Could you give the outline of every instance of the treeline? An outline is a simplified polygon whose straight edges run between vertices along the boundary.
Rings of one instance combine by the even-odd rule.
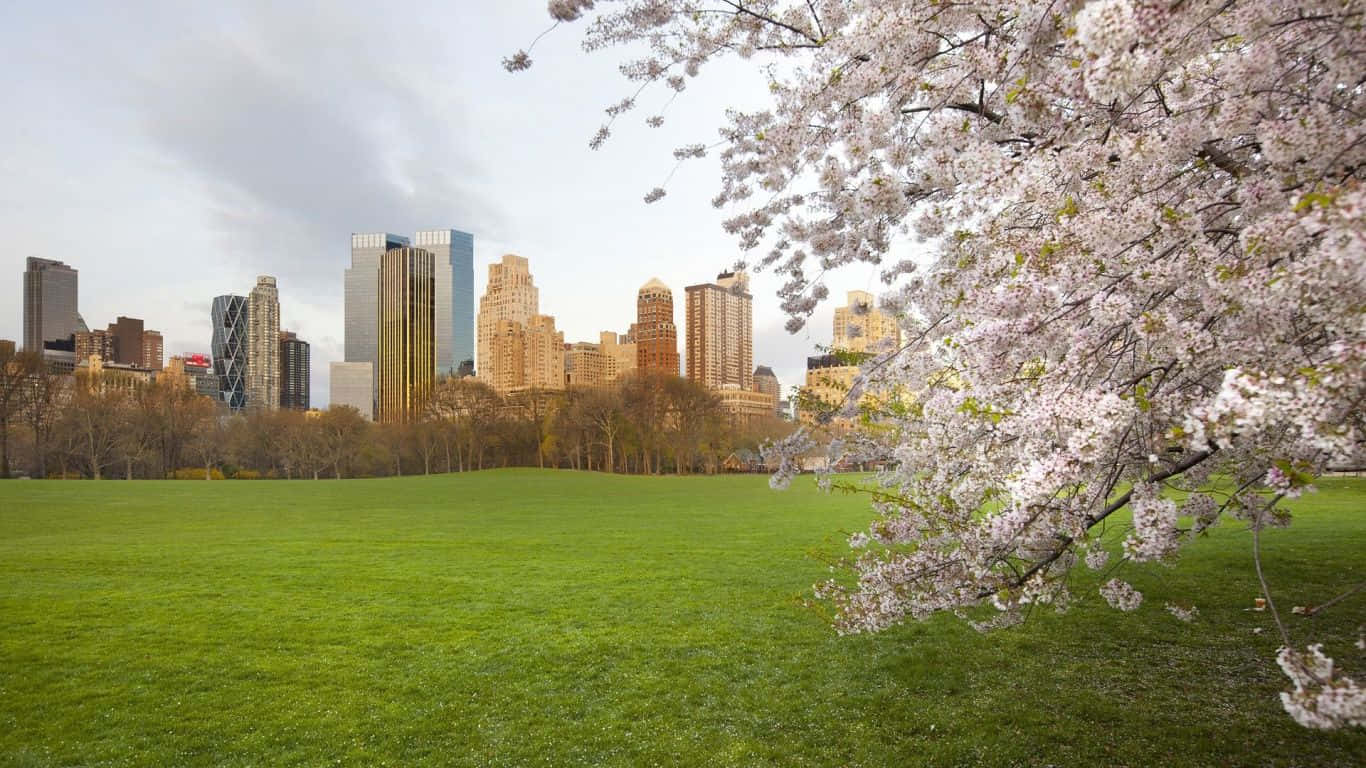
[[[609,388],[522,392],[504,397],[475,379],[441,379],[427,407],[408,424],[369,423],[355,408],[335,407],[323,412],[269,411],[229,414],[211,400],[166,380],[132,386],[112,386],[84,375],[53,375],[37,360],[20,355],[0,363],[0,477],[20,472],[34,477],[137,478],[340,478],[472,471],[496,467],[529,466],[634,473],[714,473],[744,457],[744,469],[755,469],[760,444],[785,434],[793,427],[774,416],[737,421],[727,417],[714,393],[685,378],[646,375],[630,377]]]

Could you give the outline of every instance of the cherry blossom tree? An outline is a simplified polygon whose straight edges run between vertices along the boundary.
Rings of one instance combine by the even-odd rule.
[[[626,116],[650,103],[645,124],[662,125],[664,108],[707,66],[725,57],[750,62],[770,80],[767,108],[727,112],[718,140],[678,148],[678,161],[719,153],[722,175],[716,199],[751,268],[770,269],[785,280],[779,295],[796,331],[825,296],[824,275],[848,265],[877,265],[910,342],[870,360],[855,394],[880,390],[887,405],[877,431],[834,446],[843,457],[892,461],[873,493],[877,519],[851,541],[852,578],[819,585],[843,632],[877,631],[908,618],[954,613],[984,629],[1016,623],[1029,606],[1069,604],[1068,575],[1074,568],[1116,569],[1100,533],[1128,511],[1121,563],[1170,562],[1194,535],[1229,518],[1250,527],[1259,576],[1261,530],[1290,521],[1280,501],[1310,489],[1316,473],[1363,458],[1366,345],[1366,98],[1363,0],[555,0],[548,5],[555,23],[581,23],[587,51],[621,46],[631,89],[589,144],[598,148]],[[1278,660],[1293,684],[1282,703],[1299,723],[1316,729],[1366,725],[1366,690],[1338,670],[1320,646],[1298,649],[1277,612],[1283,645]],[[1144,596],[1116,574],[1099,591],[1118,610],[1135,610]],[[511,72],[531,66],[529,51],[504,61]],[[1172,605],[1175,618],[1194,619],[1192,607]]]

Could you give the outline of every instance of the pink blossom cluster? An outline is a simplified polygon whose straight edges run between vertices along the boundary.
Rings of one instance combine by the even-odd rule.
[[[635,89],[622,104],[670,103],[712,60],[731,55],[763,62],[771,104],[757,111],[728,111],[718,144],[701,141],[678,148],[678,160],[719,156],[723,174],[715,200],[751,266],[777,273],[790,330],[798,330],[826,295],[821,276],[850,264],[872,266],[889,286],[886,304],[902,318],[907,344],[870,360],[851,400],[888,403],[873,431],[831,446],[834,457],[888,462],[876,488],[875,521],[851,542],[848,574],[820,585],[842,632],[864,632],[944,611],[985,629],[1015,622],[1025,605],[1069,605],[1068,574],[1079,560],[1098,570],[1177,557],[1190,537],[1229,516],[1259,527],[1289,521],[1278,499],[1305,490],[1326,467],[1362,461],[1366,433],[1366,140],[1366,50],[1359,31],[1366,0],[1155,1],[1151,0],[1005,0],[946,3],[929,0],[600,0],[550,5],[559,22],[584,17],[587,50],[624,45],[633,55],[621,68]],[[1137,610],[1143,596],[1114,578],[1100,592],[1117,609]],[[1107,564],[1102,530],[1123,541],[1123,563]],[[1291,712],[1326,712],[1296,685]],[[1216,473],[1236,491],[1207,489]],[[783,487],[795,463],[774,478]]]
[[[1293,691],[1281,694],[1283,704],[1287,712],[1300,724],[1306,727],[1320,729],[1333,729],[1345,726],[1366,726],[1366,691],[1353,680],[1338,673],[1332,659],[1323,654],[1321,644],[1313,644],[1303,652],[1288,648],[1281,648],[1276,660],[1294,685]]]

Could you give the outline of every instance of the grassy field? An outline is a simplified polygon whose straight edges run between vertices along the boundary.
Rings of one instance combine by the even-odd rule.
[[[1148,597],[1137,616],[1110,611],[1094,596],[1063,617],[1043,612],[1022,628],[984,636],[949,618],[904,626],[873,637],[838,638],[801,600],[827,571],[813,554],[832,551],[870,516],[861,499],[819,495],[805,478],[786,494],[768,492],[764,477],[640,478],[517,470],[431,478],[306,482],[0,482],[0,766],[149,765],[1060,765],[1351,765],[1366,762],[1366,732],[1317,734],[1294,726],[1275,697],[1285,681],[1272,660],[1277,642],[1267,614],[1246,611],[1256,593],[1247,533],[1229,524],[1193,546],[1179,566],[1128,572]],[[1366,574],[1366,481],[1328,480],[1320,493],[1297,501],[1295,526],[1266,536],[1270,575],[1288,606],[1322,599]],[[1315,635],[1354,670],[1366,672],[1366,658],[1350,646],[1366,608],[1361,596],[1316,621]],[[1165,598],[1198,603],[1199,621],[1181,624],[1161,609]]]

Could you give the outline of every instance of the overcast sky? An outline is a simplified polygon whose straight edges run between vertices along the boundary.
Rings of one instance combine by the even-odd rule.
[[[475,234],[475,301],[483,293],[488,265],[509,251],[528,257],[545,313],[554,315],[567,341],[596,340],[599,330],[625,331],[634,318],[636,289],[654,275],[673,287],[681,338],[683,286],[710,280],[740,255],[709,202],[719,186],[713,159],[686,164],[668,185],[669,197],[648,207],[641,197],[669,174],[674,146],[714,140],[724,107],[752,105],[766,93],[762,82],[742,68],[711,72],[669,107],[661,130],[642,124],[669,95],[646,92],[638,110],[617,121],[613,139],[596,153],[586,146],[610,105],[631,91],[615,68],[621,52],[582,53],[577,27],[560,27],[536,45],[532,70],[508,75],[499,62],[549,26],[544,0],[412,2],[130,2],[2,3],[0,169],[0,338],[22,339],[22,264],[28,255],[60,259],[80,270],[80,310],[91,327],[102,327],[121,315],[140,317],[165,336],[167,355],[210,351],[209,306],[214,295],[249,292],[259,273],[279,278],[282,325],[312,343],[314,404],[326,406],[328,362],[342,359],[342,285],[351,232],[451,227]],[[785,333],[771,274],[754,277],[755,362],[775,368],[785,391],[803,376],[804,356],[831,338],[829,305],[796,337]],[[831,293],[880,287],[871,269],[843,273]]]

